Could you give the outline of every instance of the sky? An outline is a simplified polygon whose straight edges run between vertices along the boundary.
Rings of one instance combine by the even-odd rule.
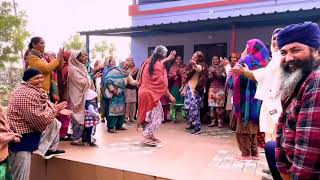
[[[31,34],[31,36],[40,36],[44,38],[46,42],[46,51],[50,51],[57,52],[60,47],[62,47],[63,42],[76,32],[89,30],[104,29],[122,27],[127,27],[131,25],[131,19],[128,15],[128,7],[132,2],[132,0],[52,0],[15,0],[18,5],[18,10],[26,11],[28,23],[27,25],[27,29]],[[116,45],[116,54],[120,57],[125,57],[130,55],[130,38],[122,38],[90,37],[91,42],[90,45],[92,49],[94,43],[102,40],[106,40],[109,42],[114,42]],[[29,37],[26,43],[30,41]]]

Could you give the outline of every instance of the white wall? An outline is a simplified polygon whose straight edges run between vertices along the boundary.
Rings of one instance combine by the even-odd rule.
[[[226,31],[207,32],[203,32],[180,34],[169,34],[165,36],[134,37],[132,38],[131,47],[132,55],[136,61],[136,65],[139,66],[147,57],[147,51],[148,47],[154,47],[158,45],[174,46],[175,45],[184,45],[184,62],[188,62],[192,55],[194,50],[194,45],[197,44],[225,43],[227,43],[227,52],[229,57],[231,51],[231,30],[224,30]],[[236,46],[237,52],[242,52],[244,49],[247,41],[254,38],[262,40],[265,44],[270,44],[271,35],[273,31],[276,27],[267,26],[269,27],[254,28],[246,29],[236,29],[237,34],[236,39]],[[212,36],[212,39],[207,37]]]
[[[284,12],[288,10],[292,11],[296,11],[300,9],[306,10],[314,8],[314,7],[319,8],[320,6],[320,0],[263,0],[252,3],[248,3],[226,6],[221,6],[209,8],[205,8],[183,11],[178,11],[167,13],[156,14],[139,16],[132,16],[132,22],[133,26],[140,26],[156,24],[175,22],[181,22],[201,20],[210,18],[211,19],[231,17],[235,17],[240,15],[244,16],[252,14],[272,13],[276,11],[279,12]],[[186,4],[197,4],[207,2],[207,0],[187,0],[183,1],[178,1],[161,3],[146,5],[139,5],[140,10],[149,10],[162,8],[169,7],[181,6],[182,3]]]

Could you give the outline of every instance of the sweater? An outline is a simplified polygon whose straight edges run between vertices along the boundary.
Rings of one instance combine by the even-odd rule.
[[[49,64],[45,59],[42,59],[39,57],[35,55],[29,55],[29,57],[27,59],[29,67],[37,69],[41,71],[43,75],[44,79],[43,88],[45,91],[49,93],[50,89],[51,79],[51,75],[52,71],[56,69],[59,65],[59,61],[57,59],[53,59]]]

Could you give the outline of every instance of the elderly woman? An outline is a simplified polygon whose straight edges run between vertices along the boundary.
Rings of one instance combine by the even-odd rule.
[[[109,134],[110,133],[116,133],[115,129],[116,130],[127,130],[123,126],[125,115],[125,92],[126,86],[127,84],[132,85],[136,85],[136,81],[129,75],[128,71],[129,63],[126,61],[121,61],[120,66],[116,66],[109,69],[106,74],[105,81],[106,90],[105,92],[106,96],[109,100],[109,113],[107,121],[107,126]]]
[[[196,51],[193,55],[188,66],[187,67],[186,79],[185,81],[187,85],[183,89],[181,94],[186,97],[185,98],[185,107],[188,111],[188,121],[190,125],[190,126],[186,128],[187,130],[191,130],[190,134],[199,134],[201,133],[201,129],[200,112],[202,102],[205,91],[206,84],[207,78],[207,67],[204,55],[201,51]]]
[[[55,70],[58,68],[60,63],[62,64],[63,58],[63,49],[60,49],[58,55],[58,59],[49,54],[45,53],[45,41],[40,37],[33,37],[29,45],[29,49],[30,51],[27,56],[26,61],[26,67],[29,67],[37,69],[41,71],[44,77],[44,80],[43,89],[49,94],[51,101],[56,102],[60,101],[59,100],[58,83],[57,73]]]
[[[175,105],[171,105],[170,112],[174,123],[176,120],[176,111],[177,107],[181,107],[184,106],[184,99],[182,95],[181,97],[182,84],[182,80],[186,70],[186,66],[183,63],[181,56],[177,56],[175,60],[175,62],[170,69],[169,74],[170,93],[174,96],[176,100],[176,104]],[[181,111],[183,114],[184,116],[184,111],[182,108]]]
[[[258,159],[258,150],[257,135],[259,127],[259,119],[260,109],[262,101],[255,98],[256,90],[256,82],[247,78],[246,76],[242,75],[233,75],[229,78],[227,86],[233,90],[234,113],[233,118],[236,118],[237,122],[236,129],[236,136],[239,148],[242,153],[239,159]],[[262,68],[267,66],[269,59],[269,54],[268,50],[265,46],[260,40],[256,39],[252,39],[247,42],[247,46],[242,55],[243,58],[241,58],[236,66],[247,66],[249,70],[254,70]]]
[[[125,92],[126,102],[126,113],[125,118],[127,122],[134,122],[135,114],[136,114],[137,96],[137,91],[136,87],[127,87]],[[132,57],[130,57],[125,60],[128,61],[129,67],[128,71],[129,71],[130,76],[134,79],[136,79],[139,70],[135,67],[135,65],[134,61]]]
[[[84,145],[84,142],[82,142],[82,138],[84,129],[85,103],[85,93],[90,89],[94,89],[93,83],[86,69],[86,63],[88,58],[86,52],[77,51],[73,51],[70,56],[69,60],[68,75],[68,103],[70,108],[73,112],[73,116],[71,121],[72,123],[72,129],[73,133],[71,137],[71,144],[76,145]]]
[[[210,86],[208,94],[208,104],[210,108],[210,114],[212,122],[209,126],[210,127],[217,126],[217,124],[219,128],[223,128],[223,123],[225,107],[225,90],[226,72],[225,68],[223,64],[218,56],[213,56],[212,59],[212,64],[209,69],[208,74],[208,82],[210,82]]]
[[[109,115],[109,99],[105,96],[106,84],[105,86],[106,75],[110,68],[114,67],[116,66],[116,62],[113,56],[107,56],[104,63],[104,68],[102,72],[103,72],[102,74],[100,87],[101,89],[101,99],[100,110],[101,118],[102,122],[106,122],[104,121],[107,120]]]
[[[171,102],[175,103],[175,99],[170,93],[168,89],[168,82],[166,70],[164,64],[167,61],[173,59],[175,55],[175,51],[171,52],[169,56],[166,58],[168,51],[166,47],[162,46],[157,46],[154,51],[151,57],[144,62],[141,67],[138,77],[138,84],[139,88],[138,95],[138,102],[140,102],[138,105],[138,119],[143,128],[143,139],[142,143],[149,145],[157,145],[160,141],[154,135],[155,130],[159,127],[164,118],[162,107],[160,102],[160,98],[165,95],[168,96]]]

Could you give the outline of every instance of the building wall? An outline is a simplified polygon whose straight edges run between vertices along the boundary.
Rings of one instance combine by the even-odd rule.
[[[204,32],[200,32],[181,34],[169,34],[165,36],[159,36],[137,37],[133,37],[131,43],[131,47],[132,55],[136,62],[137,66],[140,66],[143,61],[147,58],[147,51],[148,47],[153,47],[159,45],[173,46],[176,45],[184,45],[184,62],[188,62],[192,55],[194,51],[194,45],[197,44],[227,43],[228,56],[230,55],[231,43],[231,30],[224,30],[226,31]],[[237,35],[236,38],[236,46],[237,52],[241,52],[245,49],[246,41],[255,38],[260,39],[267,44],[270,44],[271,35],[273,31],[276,27],[268,26],[268,27],[241,29],[236,30]]]
[[[149,14],[136,16],[132,16],[132,22],[133,26],[140,26],[156,24],[175,22],[180,22],[200,20],[206,19],[210,18],[211,19],[231,17],[235,17],[240,15],[244,16],[252,14],[271,13],[276,11],[279,12],[284,12],[288,10],[292,11],[296,11],[300,9],[306,10],[311,9],[315,7],[320,7],[320,0],[257,0],[256,2],[223,6],[212,7],[181,11],[176,11],[163,13]],[[193,4],[198,4],[210,2],[214,2],[215,1],[203,0],[183,0],[181,1],[167,2],[154,4],[142,5],[138,6],[140,11],[156,10],[157,9],[175,7]]]

